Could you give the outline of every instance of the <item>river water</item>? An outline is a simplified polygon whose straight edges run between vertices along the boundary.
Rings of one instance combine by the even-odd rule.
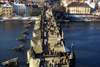
[[[70,50],[71,48],[71,44],[73,40],[74,44],[74,50],[76,57],[76,66],[74,67],[100,67],[100,22],[72,22],[68,23],[62,23],[61,26],[62,30],[63,28],[64,34],[66,45]]]
[[[100,45],[100,22],[72,22],[68,23],[62,23],[61,26],[62,30],[63,28],[65,40],[66,41],[66,45],[70,50],[71,48],[71,44],[73,40],[74,44],[74,49],[76,57],[76,67],[100,67],[100,49],[99,51]],[[24,34],[20,33],[23,31],[28,29],[27,28],[23,28],[23,26],[27,25],[27,21],[8,21],[4,22],[0,22],[0,67],[5,67],[7,66],[3,66],[1,63],[12,58],[19,57],[19,59],[18,66],[14,66],[15,64],[9,67],[29,67],[26,65],[27,57],[27,50],[30,49],[30,40],[32,37],[33,26],[29,31],[30,35],[27,35],[26,42],[18,41],[15,39],[17,38],[24,35]],[[24,51],[17,51],[11,49],[17,46],[21,45],[23,45],[21,44],[25,44],[25,48]]]
[[[22,36],[25,35],[20,32],[27,30],[27,28],[23,28],[23,26],[27,25],[27,22],[29,21],[7,21],[5,22],[0,22],[0,67],[5,67],[7,66],[3,66],[1,63],[10,59],[17,57],[19,57],[19,59],[18,66],[14,66],[15,64],[16,63],[11,64],[13,65],[9,67],[29,67],[26,65],[27,57],[27,50],[30,49],[30,40],[32,37],[33,25],[32,23],[32,27],[29,32],[30,35],[27,35],[26,42],[20,41],[18,41],[15,39]],[[23,45],[21,44],[25,44],[25,48],[24,51],[17,51],[11,49],[20,45]]]

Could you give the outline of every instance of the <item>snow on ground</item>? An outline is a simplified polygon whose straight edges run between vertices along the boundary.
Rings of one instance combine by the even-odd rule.
[[[14,17],[10,18],[6,17],[3,17],[4,20],[13,20],[17,19],[24,20],[29,20],[29,19],[33,20],[37,20],[37,16],[34,16],[30,17]]]
[[[69,17],[94,17],[94,16],[95,15],[69,15]],[[67,17],[68,17],[68,15],[64,15]],[[99,16],[95,16],[96,17],[97,17]]]
[[[33,16],[35,17],[31,17],[32,20],[37,20],[37,16]]]

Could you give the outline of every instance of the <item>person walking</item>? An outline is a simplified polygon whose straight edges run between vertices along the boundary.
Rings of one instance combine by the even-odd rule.
[[[47,67],[46,61],[44,64],[44,67]]]
[[[50,53],[50,46],[48,49],[48,56]]]

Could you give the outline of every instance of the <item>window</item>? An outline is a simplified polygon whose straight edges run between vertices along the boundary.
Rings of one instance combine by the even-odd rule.
[[[7,12],[9,11],[7,10],[6,10]]]
[[[8,11],[11,12],[11,10]]]

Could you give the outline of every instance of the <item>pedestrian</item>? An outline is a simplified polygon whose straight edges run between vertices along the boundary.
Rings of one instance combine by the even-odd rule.
[[[51,62],[49,62],[48,66],[51,67]]]
[[[46,61],[44,64],[44,67],[47,67]]]
[[[63,57],[61,60],[61,61],[63,65]]]
[[[59,37],[59,33],[57,31],[57,37]]]
[[[56,63],[54,63],[54,67],[56,67]]]
[[[59,61],[61,65],[62,60],[61,62],[61,59]]]
[[[56,52],[55,50],[55,54],[56,56]]]
[[[55,54],[53,54],[54,59],[55,58]]]
[[[43,54],[45,57],[45,52],[43,50]]]
[[[45,54],[46,56],[46,51]]]
[[[52,55],[52,50],[50,50],[50,55]]]
[[[46,25],[46,22],[43,23]]]
[[[50,52],[50,46],[48,49],[48,56]]]
[[[53,53],[54,55],[54,47],[52,51]]]
[[[58,52],[56,52],[56,56],[58,56]]]
[[[48,42],[47,45],[48,46],[49,46]]]
[[[67,64],[66,61],[66,57],[65,60],[65,64]]]

